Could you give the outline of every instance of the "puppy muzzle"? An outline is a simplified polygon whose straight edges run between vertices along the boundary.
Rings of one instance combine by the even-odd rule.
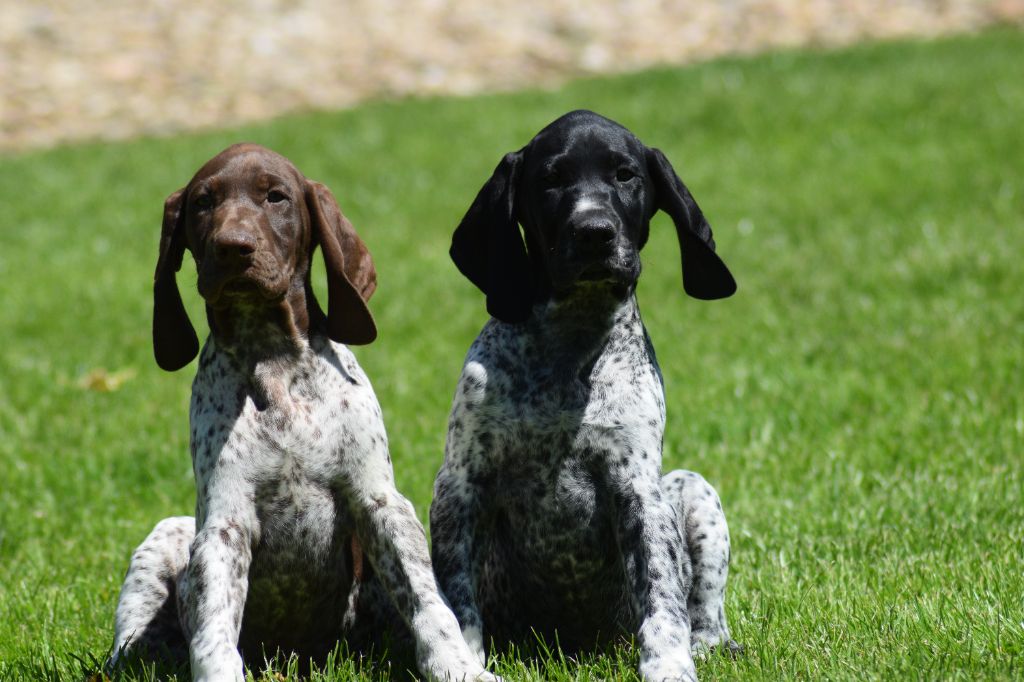
[[[233,300],[240,299],[271,302],[279,299],[286,293],[289,279],[284,267],[262,248],[259,239],[251,233],[240,230],[224,230],[217,233],[207,245],[204,256],[199,263],[198,291],[208,304],[216,306],[230,305]]]
[[[564,233],[566,237],[560,247],[555,250],[555,262],[551,263],[552,284],[558,289],[568,289],[581,282],[607,282],[614,285],[631,285],[639,275],[639,259],[635,248],[625,237],[621,226],[609,218],[599,217],[568,224]]]

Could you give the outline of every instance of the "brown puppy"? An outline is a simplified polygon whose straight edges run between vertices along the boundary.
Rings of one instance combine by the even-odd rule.
[[[160,522],[133,555],[117,609],[115,642],[108,666],[113,671],[126,653],[189,655],[195,680],[242,680],[244,655],[259,661],[264,651],[290,651],[321,658],[343,638],[357,650],[379,642],[385,632],[393,643],[413,638],[420,672],[434,679],[493,679],[469,651],[454,616],[440,596],[430,563],[425,535],[410,503],[396,491],[380,407],[365,375],[344,343],[369,343],[377,333],[365,302],[377,285],[371,256],[325,186],[306,179],[286,158],[256,145],[232,146],[205,164],[185,187],[167,198],[154,289],[153,344],[158,365],[172,372],[191,362],[200,348],[174,279],[187,248],[194,256],[211,332],[200,356],[190,404],[191,446],[197,489],[195,517],[173,517]],[[325,316],[317,302],[310,281],[311,257],[319,244],[327,266],[328,310]]]

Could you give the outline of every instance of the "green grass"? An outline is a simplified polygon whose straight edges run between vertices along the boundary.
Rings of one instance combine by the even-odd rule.
[[[371,304],[382,332],[377,344],[356,350],[384,407],[399,486],[425,520],[451,396],[465,351],[485,319],[482,298],[447,260],[448,235],[502,154],[525,143],[541,126],[570,108],[589,107],[616,119],[668,154],[712,221],[720,251],[741,284],[737,297],[707,304],[682,295],[674,233],[665,216],[655,222],[638,295],[665,374],[669,414],[664,465],[699,470],[719,489],[729,517],[735,547],[727,611],[745,656],[700,664],[702,679],[1018,679],[1024,676],[1024,181],[1024,33],[998,30],[971,37],[863,46],[837,52],[792,52],[577,82],[553,91],[370,104],[350,111],[302,115],[244,128],[122,143],[75,146],[0,160],[0,296],[3,328],[0,379],[0,679],[75,677],[106,654],[117,594],[130,551],[160,517],[192,512],[193,484],[187,448],[187,407],[191,370],[168,375],[155,367],[149,342],[151,286],[162,201],[215,152],[241,138],[261,142],[291,157],[306,174],[331,186],[375,255],[381,286]],[[626,650],[573,663],[555,653],[502,657],[497,668],[511,679],[632,678],[636,652]],[[81,379],[96,370],[125,373],[117,391],[83,389]],[[360,666],[340,656],[323,679],[349,679]],[[198,327],[205,323],[186,263],[185,295]]]

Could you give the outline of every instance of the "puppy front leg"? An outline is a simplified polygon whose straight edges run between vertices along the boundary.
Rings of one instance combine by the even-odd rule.
[[[457,479],[448,470],[443,468],[435,481],[434,498],[430,511],[430,525],[433,543],[431,554],[441,592],[448,601],[458,620],[467,643],[482,665],[486,660],[486,650],[484,645],[482,618],[476,601],[474,568],[472,564],[473,536],[475,530],[471,521],[476,497],[467,481]]]
[[[398,493],[390,482],[361,496],[355,510],[359,538],[378,576],[410,628],[415,641],[418,667],[425,676],[436,680],[494,680],[472,653],[464,640],[455,617],[440,595],[429,558],[425,533],[410,502]]]
[[[184,586],[186,619],[191,636],[190,649],[191,668],[194,680],[207,682],[238,681],[243,680],[243,663],[237,647],[248,586],[248,573],[252,556],[250,535],[242,524],[232,519],[207,520],[192,542],[191,553]]]
[[[667,680],[684,680],[696,682],[696,672],[690,648],[690,625],[687,607],[687,597],[691,580],[691,568],[682,539],[675,511],[662,497],[659,479],[624,477],[616,483],[615,501],[617,516],[617,530],[633,613],[639,626],[637,635],[640,648],[640,672],[643,679],[652,682]]]

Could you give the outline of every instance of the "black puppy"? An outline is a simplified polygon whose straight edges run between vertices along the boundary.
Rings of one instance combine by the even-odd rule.
[[[730,638],[723,608],[730,549],[726,521],[716,491],[698,474],[678,470],[662,476],[661,455],[665,418],[663,383],[652,346],[641,321],[634,293],[651,217],[659,208],[673,217],[682,251],[684,290],[702,299],[727,297],[735,291],[734,279],[714,251],[711,230],[694,200],[661,151],[647,147],[625,128],[590,111],[575,111],[555,120],[522,149],[505,156],[454,233],[451,254],[460,271],[485,293],[491,318],[471,347],[456,392],[449,424],[445,461],[436,481],[431,516],[434,570],[471,646],[482,659],[485,641],[529,643],[536,632],[572,651],[623,635],[636,635],[641,649],[640,671],[646,680],[696,679],[692,655],[717,645],[738,648]]]

